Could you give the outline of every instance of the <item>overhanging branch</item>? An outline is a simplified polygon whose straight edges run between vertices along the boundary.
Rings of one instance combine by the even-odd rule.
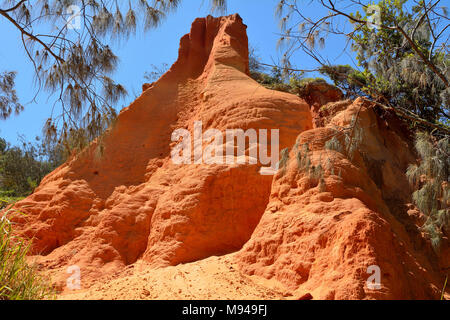
[[[25,30],[18,22],[7,13],[7,11],[1,10],[0,11],[0,15],[5,17],[8,20],[20,31],[22,35],[25,35],[31,39],[37,42],[44,47],[44,49],[52,55],[55,59],[61,63],[65,62],[63,58],[54,53],[50,47],[40,39],[34,35]]]

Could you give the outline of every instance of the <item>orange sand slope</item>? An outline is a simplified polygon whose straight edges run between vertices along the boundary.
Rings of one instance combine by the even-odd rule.
[[[143,299],[178,300],[191,300],[196,299],[219,300],[224,299],[228,300],[243,299],[256,300],[293,299],[292,293],[286,290],[276,282],[242,274],[238,271],[232,255],[218,257],[212,257],[191,263],[156,269],[150,269],[139,264],[126,269],[112,279],[108,279],[105,283],[97,283],[88,290],[84,290],[59,296],[61,300],[104,300],[128,299],[137,300]]]
[[[208,17],[195,20],[190,33],[182,38],[177,62],[155,83],[145,85],[143,94],[119,115],[116,125],[83,152],[70,160],[45,178],[35,193],[16,205],[28,215],[18,220],[18,233],[34,239],[33,259],[50,276],[64,298],[175,299],[179,298],[208,299],[226,298],[259,299],[298,298],[309,292],[316,299],[435,299],[443,283],[443,270],[450,267],[449,242],[446,238],[440,255],[435,254],[419,229],[425,218],[410,202],[411,192],[404,174],[407,164],[415,161],[410,137],[393,114],[379,112],[363,100],[338,101],[343,95],[333,87],[313,88],[306,101],[294,95],[266,89],[249,77],[247,29],[238,15],[218,18]],[[204,129],[280,129],[280,149],[289,148],[290,153],[283,168],[274,176],[259,175],[260,164],[206,165],[175,165],[171,160],[171,133],[180,127],[193,132],[195,121],[202,121]],[[363,139],[352,157],[325,148],[325,143],[340,129],[351,126],[356,117]],[[81,268],[82,291],[73,293],[66,288],[67,268],[74,265]],[[299,165],[298,156],[306,144],[310,166],[316,168],[321,164],[323,175],[321,181],[307,174],[305,168]],[[376,289],[367,287],[368,267],[373,265],[380,267],[381,285]]]

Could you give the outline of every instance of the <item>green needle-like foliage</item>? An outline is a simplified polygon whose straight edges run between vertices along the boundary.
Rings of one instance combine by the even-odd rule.
[[[167,14],[178,8],[182,1],[178,0],[131,0],[127,1],[103,0],[76,1],[72,0],[5,0],[0,2],[0,22],[10,24],[20,32],[16,45],[23,46],[34,74],[37,92],[45,89],[50,96],[57,98],[49,111],[53,110],[44,127],[45,136],[49,143],[57,141],[68,147],[82,148],[88,143],[103,133],[116,117],[117,103],[128,94],[124,85],[113,81],[113,75],[117,68],[119,60],[111,48],[111,43],[126,40],[138,31],[144,32],[161,24]],[[5,119],[14,111],[19,112],[23,109],[14,90],[14,72],[2,72],[0,76],[0,119]],[[225,10],[226,0],[211,0],[212,10]]]
[[[26,261],[26,256],[30,248],[30,244],[26,241],[13,235],[13,223],[8,219],[13,213],[12,209],[1,215],[0,222],[0,300],[33,300],[50,299],[54,297],[53,291],[49,285],[38,273],[35,267],[29,265]]]
[[[416,136],[415,147],[420,157],[420,165],[413,164],[409,166],[406,174],[411,184],[416,190],[413,194],[413,201],[422,212],[428,217],[423,229],[428,235],[435,249],[439,248],[443,233],[449,231],[450,223],[450,214],[449,205],[450,199],[449,176],[450,159],[449,148],[449,137],[445,136],[439,140],[427,133],[418,133]]]

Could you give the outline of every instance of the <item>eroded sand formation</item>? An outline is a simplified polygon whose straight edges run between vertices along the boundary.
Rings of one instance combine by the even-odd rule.
[[[218,299],[222,298],[253,299],[297,299],[309,293],[316,299],[434,299],[439,297],[443,282],[443,270],[450,268],[450,252],[447,238],[440,254],[436,255],[419,229],[424,220],[423,215],[410,204],[411,192],[404,173],[408,164],[415,161],[410,136],[393,114],[379,112],[363,100],[340,101],[342,94],[331,87],[318,88],[304,100],[294,95],[266,89],[249,77],[246,27],[238,15],[218,18],[208,17],[195,20],[190,33],[182,38],[177,62],[156,83],[145,85],[143,94],[120,114],[116,124],[99,140],[46,177],[34,193],[16,206],[28,215],[16,221],[19,233],[33,239],[33,260],[51,277],[64,298],[97,299],[123,298],[140,299]],[[205,129],[280,129],[280,149],[289,148],[291,154],[276,176],[259,175],[260,165],[243,164],[225,165],[174,165],[170,159],[172,131],[182,128],[192,131],[195,121],[202,121]],[[341,128],[350,128],[356,117],[362,138],[353,157],[325,148],[325,143]],[[82,291],[73,293],[66,288],[67,267],[75,264],[81,268]],[[321,179],[312,178],[299,163],[298,154],[307,145],[310,165],[323,170]],[[381,289],[375,290],[367,288],[367,267],[375,264],[381,269]]]

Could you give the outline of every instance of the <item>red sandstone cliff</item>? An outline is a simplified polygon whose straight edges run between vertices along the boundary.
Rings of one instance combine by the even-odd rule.
[[[363,100],[336,102],[337,93],[316,97],[307,102],[294,95],[266,89],[249,77],[246,27],[238,15],[219,18],[201,18],[194,22],[190,33],[181,39],[178,61],[160,80],[148,87],[138,99],[120,113],[116,125],[87,149],[47,176],[33,195],[16,205],[28,215],[18,221],[18,232],[33,239],[34,258],[63,291],[69,265],[81,267],[83,288],[94,290],[80,298],[118,297],[127,298],[267,298],[298,297],[310,292],[315,299],[382,299],[437,298],[443,281],[442,270],[450,266],[450,256],[447,241],[440,255],[435,254],[419,230],[421,215],[410,203],[410,192],[404,173],[408,163],[415,161],[407,135],[396,124],[399,120],[382,117]],[[274,177],[259,175],[260,165],[249,164],[219,165],[174,165],[170,159],[172,131],[183,128],[193,131],[194,121],[202,121],[205,129],[280,129],[280,149],[289,148],[290,154],[285,167]],[[362,129],[362,141],[352,159],[339,152],[328,150],[323,146],[338,129],[349,127],[356,116]],[[323,184],[311,178],[298,164],[298,152],[308,143],[310,164],[323,167]],[[133,294],[133,290],[150,277],[155,285],[177,288],[180,280],[190,284],[179,287],[180,292],[148,289],[160,294]],[[367,268],[375,264],[381,269],[381,288],[375,291],[367,287]],[[185,274],[194,274],[203,280],[193,281]],[[114,281],[102,287],[100,279]],[[168,267],[193,262],[185,266]],[[176,279],[179,273],[184,280]],[[212,257],[231,254],[222,258]]]

